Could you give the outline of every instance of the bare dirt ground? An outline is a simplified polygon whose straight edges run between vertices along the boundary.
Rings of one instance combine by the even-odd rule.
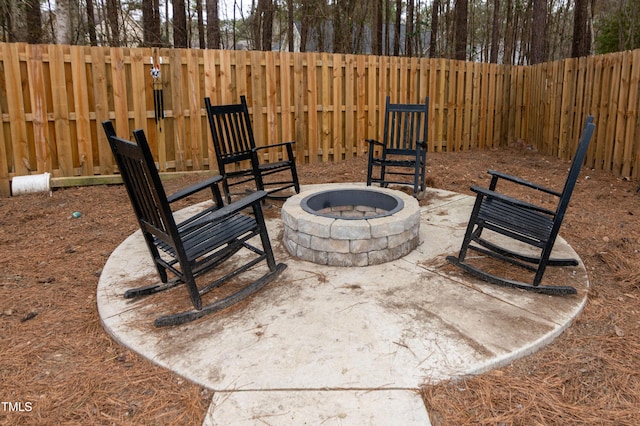
[[[103,330],[96,310],[95,291],[101,270],[110,253],[138,227],[123,186],[98,186],[55,190],[52,196],[40,193],[0,199],[0,424],[102,424],[126,425],[201,424],[212,393],[158,367],[115,343]],[[591,282],[587,306],[573,326],[548,347],[508,366],[482,375],[440,384],[426,384],[421,391],[434,425],[492,424],[501,425],[563,424],[640,425],[640,198],[636,184],[605,173],[584,169],[560,233],[575,248],[585,262]],[[570,164],[524,149],[515,148],[455,153],[434,153],[429,156],[429,186],[468,194],[471,184],[488,185],[486,169],[494,168],[560,189]],[[302,184],[365,180],[366,159],[358,158],[339,163],[298,166]],[[168,193],[194,180],[184,178],[167,182]],[[71,217],[76,210],[83,214],[78,218]],[[268,214],[278,214],[277,207]]]

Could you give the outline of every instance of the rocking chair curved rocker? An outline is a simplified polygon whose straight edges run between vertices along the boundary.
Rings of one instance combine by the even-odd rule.
[[[156,327],[186,323],[226,308],[252,295],[274,279],[286,268],[285,264],[276,264],[265,223],[261,205],[267,193],[263,191],[257,191],[225,207],[218,186],[223,177],[215,176],[167,197],[154,162],[143,130],[133,131],[136,143],[117,137],[112,122],[106,121],[102,123],[148,248],[162,283],[125,291],[124,298],[132,298],[156,293],[182,284],[186,285],[194,309],[158,317],[155,321]],[[231,294],[205,305],[201,297],[263,261],[267,262],[268,272]],[[214,205],[180,222],[176,222],[170,204],[205,189],[211,190]],[[233,270],[217,271],[217,267],[243,248],[256,255],[244,264],[233,265]],[[215,276],[213,281],[199,288],[195,279],[208,272]],[[258,234],[263,248],[257,247],[248,241]],[[168,271],[176,276],[169,280]],[[252,214],[246,213],[247,208]]]
[[[481,279],[494,284],[549,294],[576,294],[577,290],[570,286],[554,286],[540,285],[547,266],[576,266],[579,262],[575,259],[555,259],[550,256],[572,194],[594,131],[593,117],[588,116],[562,193],[511,175],[491,170],[487,171],[492,177],[489,189],[472,186],[471,190],[477,194],[476,199],[458,257],[448,256],[446,261]],[[489,273],[465,261],[469,249],[535,272],[532,283],[509,279]],[[500,178],[559,198],[555,211],[531,204],[497,192],[496,187]],[[495,242],[490,241],[482,235],[484,230],[489,230],[508,238],[542,250],[539,257],[522,254],[506,248]]]

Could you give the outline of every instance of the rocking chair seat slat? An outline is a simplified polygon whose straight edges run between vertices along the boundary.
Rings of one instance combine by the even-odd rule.
[[[213,251],[224,245],[229,241],[233,240],[255,229],[256,225],[254,219],[248,216],[241,214],[237,214],[222,221],[202,221],[198,227],[190,226],[187,232],[179,232],[187,258],[191,261],[193,261],[204,255]],[[176,257],[177,255],[173,246],[157,239],[158,247],[171,256]],[[216,236],[213,238],[209,237],[212,235]]]
[[[515,207],[509,204],[502,202],[498,199],[487,199],[481,206],[478,215],[478,220],[484,227],[501,232],[508,233],[510,237],[530,244],[542,248],[548,242],[553,226],[553,217],[538,212]]]

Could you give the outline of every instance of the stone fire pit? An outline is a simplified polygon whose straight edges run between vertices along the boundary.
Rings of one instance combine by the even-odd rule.
[[[419,243],[420,208],[416,199],[402,192],[384,188],[337,184],[317,185],[313,189],[291,197],[283,204],[282,217],[284,224],[284,245],[293,256],[316,263],[334,266],[365,266],[383,263],[400,258],[413,250]]]

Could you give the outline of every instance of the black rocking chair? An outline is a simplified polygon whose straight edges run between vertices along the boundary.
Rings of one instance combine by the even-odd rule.
[[[266,195],[264,191],[255,192],[225,207],[217,184],[222,180],[222,176],[216,176],[167,197],[148,146],[144,132],[140,130],[133,131],[137,144],[117,137],[112,122],[106,121],[102,123],[141,229],[162,283],[128,290],[124,294],[125,299],[156,293],[185,283],[194,309],[178,313],[158,317],[155,321],[156,326],[176,325],[192,321],[230,306],[246,298],[266,285],[286,268],[286,264],[276,264],[265,223],[261,205]],[[265,259],[268,269],[264,275],[231,294],[203,306],[202,296],[258,264]],[[170,204],[204,189],[209,189],[212,193],[214,205],[176,224]],[[228,259],[244,247],[255,254],[248,263],[234,266],[235,270],[216,273],[216,267]],[[196,278],[208,272],[216,276],[213,281],[202,287],[196,286]],[[262,248],[255,247],[247,241],[256,235],[260,236]],[[241,211],[251,207],[253,216]],[[170,280],[167,273],[171,273],[176,276]]]
[[[218,166],[223,179],[222,184],[227,201],[231,202],[230,187],[253,181],[257,190],[266,190],[269,198],[284,199],[288,197],[286,190],[293,188],[297,194],[300,190],[292,144],[296,143],[292,141],[256,147],[255,141],[245,96],[241,96],[241,103],[230,105],[212,105],[209,98],[204,98]],[[263,163],[260,159],[261,150],[270,149],[284,146],[286,154],[281,161]],[[266,176],[277,174],[271,179],[266,179]],[[250,163],[250,167],[243,164],[246,160]]]
[[[489,189],[472,186],[471,190],[477,194],[475,202],[458,257],[448,255],[447,260],[465,271],[490,283],[549,294],[577,294],[576,288],[569,286],[548,286],[540,284],[547,266],[576,266],[579,262],[575,259],[558,259],[550,258],[552,250],[567,208],[595,128],[593,117],[589,116],[583,129],[575,156],[562,192],[558,192],[520,178],[491,170],[488,172],[492,177]],[[500,277],[482,270],[465,262],[468,248],[501,260],[535,272],[532,284],[516,280]],[[554,211],[496,192],[496,186],[500,178],[550,195],[558,198],[557,205]],[[540,256],[530,256],[507,249],[495,242],[491,242],[481,235],[485,229],[541,250]]]
[[[369,146],[367,180],[368,187],[374,182],[385,188],[390,184],[412,185],[414,197],[425,191],[428,118],[428,96],[424,104],[391,104],[387,95],[383,138],[382,142],[372,139],[367,139]],[[374,152],[377,145],[382,149],[378,155]]]

